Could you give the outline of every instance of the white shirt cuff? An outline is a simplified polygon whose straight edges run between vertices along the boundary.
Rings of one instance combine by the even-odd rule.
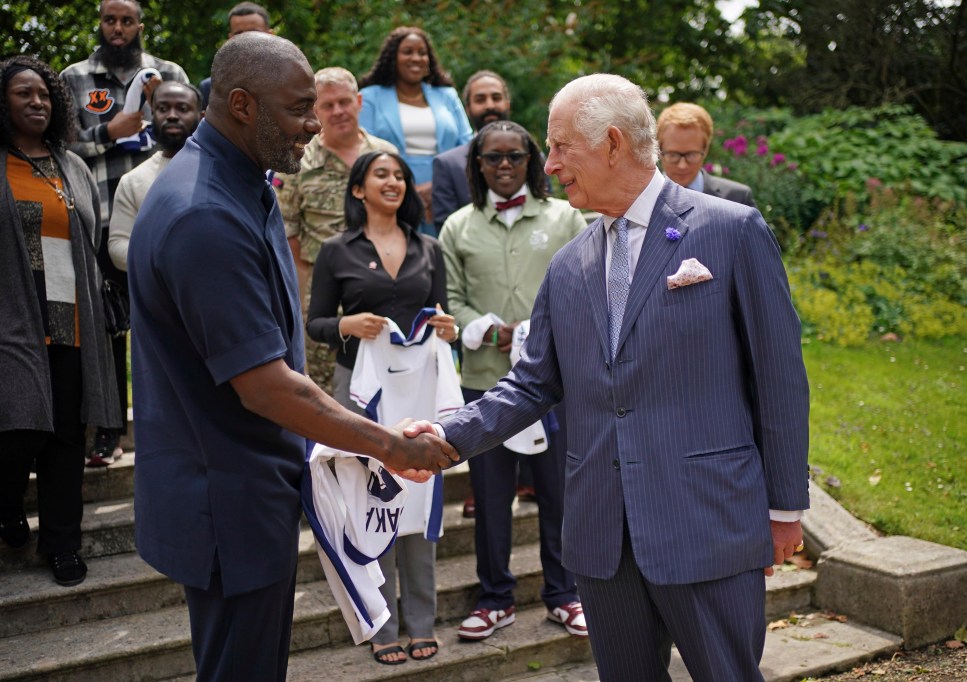
[[[803,510],[775,510],[769,509],[770,520],[772,521],[789,523],[799,521],[803,518],[804,512]]]
[[[446,436],[445,431],[442,426],[438,423],[432,423],[438,437],[446,442]]]
[[[479,349],[483,342],[483,337],[487,330],[492,326],[500,325],[505,323],[500,318],[492,313],[488,313],[470,322],[463,331],[463,346],[471,350],[475,350]]]

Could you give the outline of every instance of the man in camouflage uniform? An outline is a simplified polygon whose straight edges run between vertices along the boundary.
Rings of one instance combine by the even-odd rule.
[[[344,229],[344,197],[350,169],[360,155],[376,150],[397,151],[395,145],[371,135],[359,127],[358,118],[362,100],[355,77],[342,67],[329,67],[315,73],[317,93],[315,112],[323,127],[322,132],[307,145],[299,173],[294,175],[276,174],[274,180],[290,246],[296,264],[304,315],[307,311],[313,266],[323,241]],[[332,353],[327,347],[306,337],[306,373],[319,385],[331,393],[331,379],[334,359]]]

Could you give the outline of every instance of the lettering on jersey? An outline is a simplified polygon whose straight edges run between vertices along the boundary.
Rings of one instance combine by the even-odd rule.
[[[367,513],[366,528],[366,532],[387,533],[396,533],[401,509],[390,510],[385,508],[370,508]],[[375,519],[375,528],[373,528],[374,522]]]
[[[98,115],[107,113],[112,109],[115,103],[115,99],[111,95],[108,89],[97,88],[88,92],[88,101],[85,107],[86,111]]]

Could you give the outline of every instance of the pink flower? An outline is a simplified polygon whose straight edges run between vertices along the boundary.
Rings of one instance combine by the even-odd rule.
[[[728,140],[723,143],[723,147],[727,150],[731,151],[736,156],[741,156],[746,154],[748,147],[748,140],[743,134]]]
[[[703,169],[707,172],[712,173],[714,169],[714,165],[711,163],[708,163],[704,164]]]
[[[784,154],[781,153],[777,153],[773,155],[770,165],[774,167],[781,163],[785,162],[786,158]]]
[[[795,162],[789,162],[786,167],[790,170],[795,170],[798,168],[798,164]]]
[[[757,145],[756,152],[757,156],[764,156],[769,153],[767,139],[763,136],[759,136],[757,139]]]

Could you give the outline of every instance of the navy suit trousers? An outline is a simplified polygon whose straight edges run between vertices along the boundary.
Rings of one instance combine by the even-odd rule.
[[[765,576],[760,568],[718,580],[689,584],[657,585],[646,580],[638,568],[625,521],[622,555],[617,573],[612,579],[599,579],[577,576],[594,656],[601,682],[671,682],[667,671],[672,640],[676,645],[694,682],[755,682],[764,680],[758,668],[763,651],[765,635]]]
[[[500,445],[469,459],[469,466],[476,507],[475,515],[475,536],[478,578],[482,587],[476,608],[501,609],[513,605],[516,580],[509,567],[512,539],[512,503],[516,494],[518,454]],[[544,580],[541,596],[549,610],[577,600],[575,577],[563,567],[561,545],[564,493],[564,472],[566,453],[566,429],[563,404],[554,409],[560,427],[558,431],[549,435],[549,446],[546,452],[526,456],[531,469],[539,513],[540,549]],[[484,392],[463,388],[466,403],[476,401]]]

